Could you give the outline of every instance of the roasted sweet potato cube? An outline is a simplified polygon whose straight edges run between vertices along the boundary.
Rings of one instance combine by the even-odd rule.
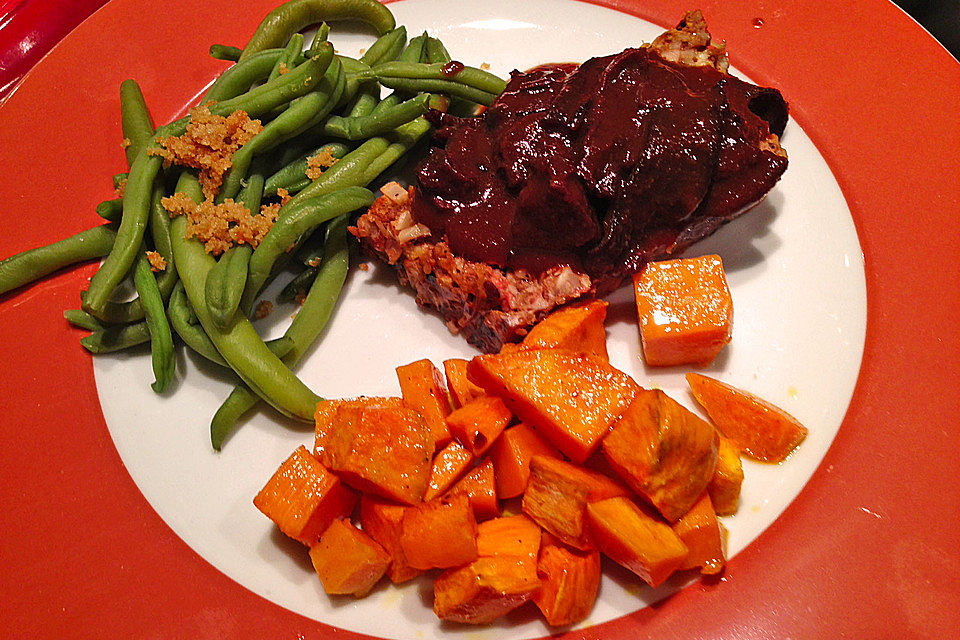
[[[513,414],[500,398],[492,396],[482,396],[471,401],[451,413],[447,418],[447,424],[452,435],[466,448],[477,457],[482,456],[512,420]]]
[[[424,501],[428,501],[444,493],[465,474],[475,459],[473,454],[456,441],[451,441],[435,456],[431,468],[427,489],[423,497]]]
[[[495,518],[479,524],[477,541],[478,557],[490,557],[505,556],[514,557],[532,564],[536,563],[541,543],[541,530],[539,526],[527,517],[522,515]]]
[[[500,515],[499,505],[497,495],[494,468],[490,460],[486,459],[454,485],[446,495],[453,496],[460,494],[466,495],[473,510],[477,521],[487,520]]]
[[[619,476],[633,489],[652,503],[668,521],[673,522],[689,510],[706,488],[713,476],[717,458],[717,434],[713,427],[659,390],[641,390],[603,441],[602,448],[605,456]]]
[[[413,507],[404,511],[400,544],[409,565],[417,569],[445,568],[461,566],[477,558],[477,525],[473,510],[466,495],[460,494],[448,498],[444,497]]]
[[[397,368],[396,372],[399,380],[403,401],[411,408],[419,412],[428,426],[436,446],[442,448],[451,438],[445,419],[451,410],[443,375],[429,360],[424,359]]]
[[[416,504],[422,500],[429,477],[433,448],[431,433],[418,412],[391,398],[363,398],[355,400],[337,401],[332,409],[323,402],[317,408],[316,454],[323,464],[339,475],[344,482],[358,489],[406,504]]]
[[[470,401],[486,394],[483,389],[468,379],[467,370],[468,361],[463,359],[450,359],[443,362],[449,393],[456,408],[462,407]]]
[[[364,494],[361,499],[360,506],[360,523],[363,531],[381,545],[391,558],[387,573],[392,583],[401,583],[420,575],[422,571],[409,566],[400,544],[403,514],[409,507]]]
[[[478,356],[467,366],[470,377],[490,394],[501,397],[520,419],[532,426],[562,452],[576,462],[582,462],[595,451],[601,439],[633,398],[639,387],[630,377],[595,357],[559,349],[533,349]]]
[[[579,549],[593,549],[594,545],[586,521],[585,507],[588,503],[613,497],[629,495],[629,491],[621,485],[605,477],[564,461],[535,455],[530,464],[530,476],[522,503],[523,512],[543,528],[567,544]]]
[[[356,494],[341,483],[337,476],[326,469],[304,446],[300,446],[293,453],[278,469],[254,499],[254,504],[262,513],[275,522],[283,533],[309,546],[316,542],[320,535],[335,519],[350,515],[357,500]]]
[[[709,377],[688,372],[686,378],[696,399],[705,409],[713,422],[725,436],[734,440],[748,457],[764,462],[781,462],[804,440],[808,432],[796,419],[783,410],[751,394]]]
[[[573,624],[586,618],[592,610],[597,596],[601,574],[601,564],[599,551],[576,551],[564,545],[548,534],[544,534],[539,552],[538,575],[541,580],[541,588],[533,597],[534,602],[541,611],[548,624],[555,626],[563,626]]]
[[[708,494],[704,493],[691,509],[672,525],[674,531],[688,549],[688,554],[680,569],[699,568],[702,574],[711,575],[719,573],[725,565],[725,542],[721,527]]]
[[[519,561],[512,556],[482,557],[463,567],[444,572],[434,582],[434,611],[439,618],[456,622],[471,624],[486,624],[510,612],[530,599],[540,586],[534,564]]]
[[[560,459],[561,455],[555,448],[542,438],[528,425],[522,423],[505,430],[490,448],[489,455],[494,465],[498,496],[507,499],[520,495],[525,491],[529,475],[529,462],[536,455]]]
[[[647,364],[653,366],[668,366],[684,364],[708,364],[730,340],[733,308],[720,257],[714,255],[692,258],[648,263],[641,272],[634,276],[634,284],[644,358]]]
[[[390,556],[380,545],[369,536],[352,525],[349,520],[337,519],[323,533],[319,541],[309,549],[311,560],[326,593],[331,594],[351,594],[358,598],[366,595],[385,573],[390,562]]]
[[[713,505],[717,515],[731,515],[737,512],[744,474],[741,463],[739,446],[731,439],[721,436],[719,440],[717,464],[714,474],[707,487]]]
[[[521,348],[558,348],[593,355],[605,361],[609,361],[604,324],[606,318],[608,303],[601,300],[591,300],[572,304],[552,313],[534,326],[520,344]]]
[[[590,527],[597,545],[601,552],[636,574],[653,587],[661,584],[676,570],[682,566],[688,553],[687,547],[667,524],[648,514],[628,498],[616,497],[587,505],[587,511]]]

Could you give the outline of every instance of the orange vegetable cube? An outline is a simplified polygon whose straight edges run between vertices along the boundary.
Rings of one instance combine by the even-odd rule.
[[[601,563],[599,551],[582,552],[573,550],[556,541],[550,534],[544,534],[539,554],[538,574],[542,582],[541,588],[533,597],[533,601],[541,611],[548,624],[555,626],[563,626],[573,624],[586,618],[593,608],[598,591],[601,574]]]
[[[485,395],[484,390],[469,380],[467,376],[467,369],[468,361],[463,359],[450,359],[443,362],[449,392],[454,404],[457,408],[462,407],[470,401],[481,396]]]
[[[781,462],[804,440],[808,432],[796,419],[781,409],[751,394],[709,377],[688,372],[686,378],[696,399],[705,409],[713,422],[725,436],[734,440],[748,457],[764,462]]]
[[[424,501],[428,501],[444,493],[467,471],[474,460],[474,455],[455,440],[446,445],[434,458],[431,469],[426,492],[423,497]]]
[[[492,396],[482,396],[471,401],[451,413],[447,418],[447,424],[452,435],[472,453],[478,457],[482,456],[512,420],[513,415],[500,398]]]
[[[687,547],[667,524],[649,515],[629,499],[622,497],[616,497],[587,505],[587,510],[590,526],[597,545],[601,552],[639,576],[650,585],[655,587],[661,584],[676,570],[682,566],[688,553]]]
[[[688,554],[680,569],[699,568],[704,575],[711,575],[719,573],[725,565],[725,540],[709,496],[706,492],[690,510],[671,527],[688,549]]]
[[[525,491],[529,475],[529,462],[536,455],[559,458],[561,454],[527,425],[522,423],[505,430],[490,448],[489,454],[494,466],[498,495],[505,500],[520,495]]]
[[[391,558],[387,572],[388,576],[393,583],[401,583],[420,575],[422,571],[410,567],[400,545],[403,514],[409,507],[391,502],[368,495],[363,495],[360,502],[360,523],[363,531],[381,545]]]
[[[380,545],[345,519],[337,519],[323,533],[319,541],[311,547],[309,555],[326,593],[331,594],[351,594],[358,598],[366,595],[385,573],[390,562],[390,556]]]
[[[457,483],[446,495],[453,496],[460,494],[466,495],[478,521],[486,520],[501,515],[498,502],[494,469],[492,462],[486,459]]]
[[[520,344],[520,348],[560,348],[595,356],[605,361],[609,360],[607,351],[606,334],[604,326],[608,303],[601,300],[590,300],[572,304],[552,313],[534,326]]]
[[[323,464],[339,475],[343,481],[359,490],[407,504],[416,504],[422,500],[429,477],[433,447],[431,433],[419,413],[403,405],[398,398],[362,398],[355,400],[346,400],[317,404],[316,454]]]
[[[707,487],[708,492],[717,515],[731,515],[737,512],[744,474],[740,457],[740,449],[736,442],[720,435],[716,469]]]
[[[579,549],[593,549],[594,545],[586,519],[585,509],[588,503],[616,496],[625,496],[630,494],[626,488],[603,476],[566,462],[547,457],[536,456],[531,460],[529,481],[521,503],[523,512],[543,528],[567,544]]]
[[[396,370],[404,402],[411,408],[419,412],[430,429],[435,445],[442,448],[451,438],[445,420],[451,410],[443,375],[429,360],[424,359],[397,368]]]
[[[351,514],[357,499],[356,494],[342,484],[336,475],[327,470],[304,446],[300,446],[278,469],[254,499],[254,505],[277,525],[283,533],[309,546],[315,543],[322,532],[335,520]]]
[[[531,425],[563,453],[576,462],[582,462],[594,452],[611,425],[628,405],[639,388],[630,377],[595,357],[558,349],[534,349],[478,356],[469,363],[468,372],[472,379],[489,393],[502,398],[521,420]]]
[[[648,263],[640,273],[634,275],[634,284],[644,358],[647,364],[653,366],[667,366],[685,364],[708,364],[730,340],[733,308],[720,256],[713,255],[693,258]]]
[[[480,524],[477,539],[478,558],[464,567],[444,572],[435,582],[434,611],[440,618],[464,623],[481,624],[488,623],[516,608],[531,598],[541,586],[537,574],[537,555],[540,544],[540,528],[522,515],[490,520]]]
[[[444,568],[461,566],[477,558],[477,523],[472,509],[466,495],[461,494],[442,498],[413,507],[404,511],[400,541],[403,552],[410,566],[419,569]]]
[[[673,522],[689,510],[704,491],[713,476],[717,458],[717,434],[713,427],[659,390],[641,390],[603,441],[603,453],[617,473],[629,486],[652,503],[668,521]]]

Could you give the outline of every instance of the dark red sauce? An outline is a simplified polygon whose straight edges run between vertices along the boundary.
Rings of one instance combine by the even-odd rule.
[[[452,60],[446,63],[441,69],[441,73],[446,77],[454,77],[458,74],[464,69],[464,65],[460,62]]]
[[[413,214],[436,234],[446,236],[453,252],[471,260],[537,272],[561,263],[590,274],[601,291],[615,287],[623,277],[639,269],[648,260],[691,244],[761,199],[786,169],[787,159],[756,147],[771,132],[781,135],[787,119],[787,107],[778,91],[755,86],[706,67],[690,67],[665,61],[649,49],[629,49],[619,54],[591,59],[581,65],[544,65],[523,73],[514,71],[505,92],[478,118],[458,118],[433,111],[429,116],[436,125],[435,147],[418,169],[420,187]]]

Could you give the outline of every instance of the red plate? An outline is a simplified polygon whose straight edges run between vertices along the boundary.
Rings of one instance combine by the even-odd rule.
[[[960,451],[960,259],[960,64],[893,4],[876,0],[837,3],[797,0],[769,9],[764,2],[703,1],[713,32],[735,43],[731,63],[762,84],[777,86],[791,99],[792,112],[830,164],[852,211],[866,259],[868,319],[865,353],[858,385],[840,433],[813,479],[777,522],[733,561],[718,584],[691,586],[665,601],[616,621],[568,635],[586,638],[809,638],[952,637],[960,632],[960,476],[956,459]],[[3,458],[1,473],[0,626],[6,637],[93,638],[322,638],[333,630],[270,603],[228,579],[188,548],[150,508],[122,466],[101,414],[89,359],[59,313],[78,304],[77,293],[94,268],[85,266],[0,301],[0,344]],[[225,0],[169,0],[160,18],[146,0],[114,0],[76,29],[37,66],[0,110],[0,256],[43,244],[98,223],[92,206],[109,195],[108,168],[122,166],[116,90],[122,78],[137,77],[160,119],[175,116],[224,65],[204,55],[211,42],[243,42],[275,0],[256,0],[240,9]],[[685,2],[598,1],[667,27],[690,5]]]

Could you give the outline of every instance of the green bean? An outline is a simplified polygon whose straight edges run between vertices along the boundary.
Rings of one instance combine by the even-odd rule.
[[[281,291],[277,297],[277,301],[281,303],[286,303],[294,301],[299,296],[307,291],[314,280],[318,272],[318,267],[306,266],[303,270],[292,279]]]
[[[96,206],[96,213],[106,220],[112,222],[118,222],[122,214],[122,198],[117,198],[103,201]]]
[[[195,352],[210,361],[225,367],[230,367],[217,350],[213,343],[201,327],[197,323],[196,316],[185,293],[182,282],[178,282],[172,293],[167,309],[167,314],[171,324],[174,329],[186,345]]]
[[[117,326],[112,326],[102,330],[96,331],[80,340],[81,345],[91,353],[98,354],[119,351],[150,341],[150,335],[146,321],[134,324]]]
[[[70,309],[63,312],[63,316],[70,324],[87,330],[92,332],[104,330],[109,326],[93,316],[79,309]]]
[[[168,388],[173,379],[175,371],[174,351],[171,331],[166,315],[164,302],[148,260],[142,249],[136,261],[134,271],[134,282],[145,316],[151,347],[152,367],[156,381],[151,385],[155,392],[161,393]]]
[[[322,22],[317,31],[312,42],[311,43],[309,49],[314,49],[319,47],[323,43],[328,41],[331,28],[326,22]]]
[[[209,102],[218,102],[236,97],[250,90],[253,85],[267,79],[276,62],[283,53],[283,49],[271,49],[259,53],[226,69],[211,85],[201,99],[201,104]]]
[[[292,193],[291,187],[301,182],[309,184],[310,180],[306,176],[309,158],[317,155],[326,150],[333,158],[340,159],[349,152],[349,147],[342,143],[337,142],[326,144],[315,150],[301,156],[279,170],[266,180],[264,192],[270,195],[276,194],[280,187]]]
[[[447,73],[448,65],[437,63],[428,64],[397,62],[385,62],[373,67],[372,74],[383,85],[400,91],[441,93],[488,105],[505,89],[507,83],[497,76],[486,71],[472,67],[464,67],[456,73]],[[361,77],[369,77],[368,73]]]
[[[248,272],[248,263],[253,250],[250,245],[238,245],[225,252],[217,263],[209,272],[205,285],[205,294],[209,312],[214,322],[219,328],[224,329],[228,327],[239,307]],[[247,186],[241,192],[240,202],[251,212],[259,212],[263,193],[264,181],[263,174],[258,171],[250,176]]]
[[[421,35],[411,38],[406,48],[399,57],[399,61],[416,63],[425,62],[427,54],[425,46],[429,37],[425,30]]]
[[[338,53],[337,58],[343,65],[344,71],[348,73],[361,74],[366,75],[372,68],[370,65],[357,59],[347,56],[339,55]]]
[[[244,49],[240,59],[242,61],[259,51],[278,46],[287,41],[292,34],[312,24],[342,20],[357,20],[365,22],[374,27],[379,34],[383,34],[394,28],[395,22],[393,15],[387,8],[375,0],[291,0],[274,9],[263,19]]]
[[[204,286],[207,274],[215,262],[198,240],[185,238],[186,219],[183,215],[173,219],[171,230],[174,252],[187,296],[204,330],[219,352],[246,384],[255,392],[284,414],[311,422],[318,398],[266,347],[249,320],[239,314],[234,316],[235,320],[227,330],[221,330],[216,327],[208,313],[205,299]],[[202,200],[202,192],[194,175],[183,173],[176,189],[197,201]]]
[[[396,60],[403,50],[406,43],[406,30],[404,26],[400,26],[387,33],[385,33],[373,43],[359,59],[363,63],[371,67],[383,62]]]
[[[426,62],[431,63],[437,63],[446,64],[453,59],[441,41],[434,37],[429,37],[425,44]]]
[[[395,92],[383,98],[374,108],[371,113],[374,115],[379,115],[395,107],[401,103],[402,99],[398,93]]]
[[[225,61],[236,62],[238,61],[242,52],[240,48],[233,46],[218,44],[214,44],[210,46],[209,52],[210,56],[216,59]]]
[[[120,86],[121,125],[124,138],[129,141],[125,151],[128,165],[132,165],[141,149],[150,143],[154,135],[154,127],[142,93],[137,83],[133,79],[123,80]]]
[[[348,117],[360,117],[368,115],[372,112],[381,99],[379,99],[380,89],[379,84],[367,84],[354,98],[347,111]]]
[[[62,268],[76,263],[102,257],[108,254],[114,245],[116,234],[115,225],[101,225],[81,232],[52,244],[18,253],[0,261],[0,294],[27,284]]]
[[[325,135],[343,138],[353,141],[384,134],[405,123],[409,122],[426,113],[430,97],[427,93],[418,96],[380,113],[363,116],[346,117],[332,116],[324,123],[323,131]]]
[[[370,205],[375,198],[369,190],[359,187],[348,187],[331,194],[313,199],[307,199],[295,206],[284,205],[273,227],[264,237],[250,259],[248,277],[241,304],[241,309],[249,310],[267,278],[277,258],[285,252],[303,235],[320,224],[336,217]]]
[[[347,216],[342,216],[327,224],[324,258],[317,275],[300,310],[284,335],[292,339],[295,347],[282,358],[288,366],[294,367],[324,329],[332,313],[346,278],[349,264],[349,253],[346,235]],[[257,396],[245,385],[237,385],[217,411],[211,423],[211,440],[214,448],[219,451],[225,439],[241,416],[257,404]]]
[[[275,64],[268,77],[268,81],[273,80],[280,75],[282,67],[288,70],[293,68],[298,57],[302,54],[304,41],[303,34],[296,33],[292,35],[283,52]]]

